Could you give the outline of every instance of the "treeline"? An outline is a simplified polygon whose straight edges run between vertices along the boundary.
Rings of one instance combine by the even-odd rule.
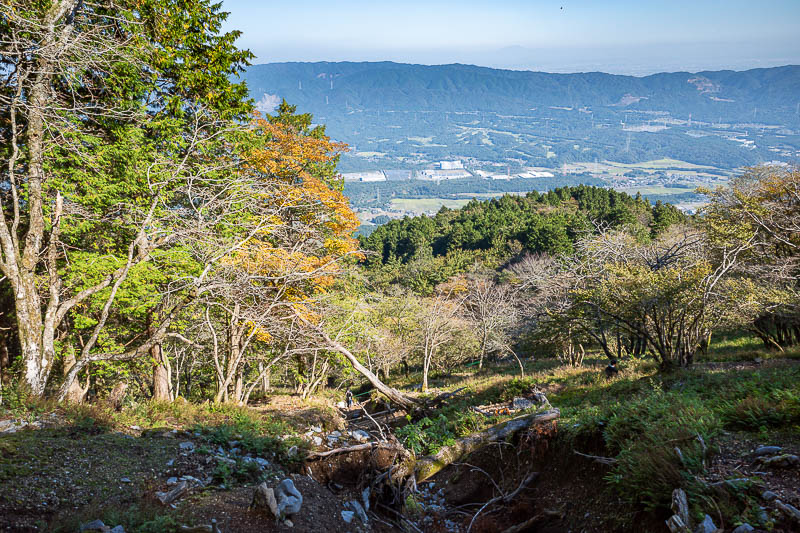
[[[373,182],[346,182],[344,191],[350,200],[352,206],[359,208],[379,207],[384,208],[389,206],[393,198],[446,198],[455,199],[468,197],[475,194],[528,192],[532,189],[547,190],[561,186],[583,184],[600,186],[604,185],[604,181],[587,175],[530,179],[518,178],[503,180],[490,180],[479,178],[468,178],[436,182],[420,180]]]
[[[606,229],[625,228],[644,239],[656,236],[669,226],[686,220],[685,216],[672,205],[659,202],[653,205],[639,195],[635,197],[609,189],[581,185],[574,187],[561,187],[545,193],[531,192],[524,196],[509,195],[486,201],[473,200],[460,210],[441,209],[435,216],[406,217],[383,224],[368,236],[360,238],[362,247],[367,253],[366,263],[369,268],[381,267],[386,271],[397,271],[400,277],[411,262],[418,271],[419,261],[428,261],[429,281],[416,276],[411,286],[422,292],[430,292],[435,282],[464,271],[479,259],[491,265],[499,265],[515,256],[526,253],[573,254],[575,242],[587,235]]]
[[[454,363],[488,357],[557,356],[571,365],[580,365],[588,349],[600,350],[610,358],[651,357],[663,368],[692,365],[698,354],[707,349],[715,331],[744,328],[762,339],[766,348],[780,350],[800,343],[800,219],[799,172],[769,167],[755,169],[733,181],[731,187],[706,192],[711,202],[698,217],[687,218],[673,207],[594,187],[561,188],[547,193],[472,203],[457,212],[444,209],[434,217],[414,217],[390,222],[362,240],[368,278],[384,297],[402,298],[406,305],[393,305],[398,318],[411,306],[423,317],[415,319],[419,361],[425,377],[431,368],[451,368]],[[389,337],[409,334],[388,320]]]

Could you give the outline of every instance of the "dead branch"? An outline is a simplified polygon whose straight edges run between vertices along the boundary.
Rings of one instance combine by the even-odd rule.
[[[390,443],[368,443],[338,448],[323,452],[312,452],[307,455],[307,460],[316,459],[344,453],[351,453],[361,451],[377,449],[385,449],[405,452],[405,449],[401,445]]]
[[[526,477],[513,492],[506,495],[501,495],[493,498],[486,502],[476,513],[473,517],[468,527],[467,532],[471,531],[472,526],[479,515],[483,510],[492,505],[501,501],[504,503],[508,503],[512,500],[534,480],[538,477],[539,473],[537,472],[533,472]]]
[[[609,465],[613,465],[617,463],[617,459],[608,457],[598,456],[586,454],[579,452],[576,450],[572,450],[575,454],[595,461],[602,464]]]

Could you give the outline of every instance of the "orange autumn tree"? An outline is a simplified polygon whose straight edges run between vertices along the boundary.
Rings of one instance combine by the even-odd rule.
[[[222,286],[206,304],[206,321],[214,339],[214,362],[217,378],[216,401],[246,402],[252,391],[276,363],[292,354],[313,349],[295,322],[298,316],[313,322],[317,321],[316,302],[332,285],[345,260],[360,257],[353,233],[360,223],[342,192],[342,180],[335,170],[339,155],[347,145],[332,142],[321,127],[311,128],[311,115],[295,115],[295,109],[283,102],[278,115],[255,120],[249,133],[240,172],[246,175],[245,181],[260,180],[260,201],[269,209],[260,211],[258,216],[267,218],[242,246],[221,263],[217,277]],[[244,211],[240,217],[254,216],[251,211]]]

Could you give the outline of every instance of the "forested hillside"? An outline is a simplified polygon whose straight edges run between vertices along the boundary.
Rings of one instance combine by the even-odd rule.
[[[733,71],[664,73],[641,77],[598,73],[554,74],[538,72],[501,70],[465,65],[448,65],[430,66],[393,63],[321,63],[277,63],[253,66],[246,70],[244,77],[252,95],[276,94],[318,114],[324,114],[332,108],[407,111],[494,111],[512,114],[523,113],[533,106],[600,107],[618,105],[634,110],[667,110],[677,116],[693,115],[696,120],[715,121],[723,115],[726,121],[752,121],[754,107],[762,108],[760,120],[776,123],[798,123],[795,108],[800,90],[800,66],[790,66],[737,72]],[[626,103],[625,96],[634,97]]]
[[[10,1],[0,4],[0,448],[0,529],[7,531],[103,532],[422,531],[472,532],[573,531],[796,531],[800,524],[800,170],[787,164],[746,168],[727,185],[700,191],[709,201],[697,215],[687,216],[672,205],[583,183],[469,203],[462,208],[390,221],[367,237],[355,237],[358,224],[337,166],[347,146],[330,138],[326,123],[290,102],[259,114],[240,75],[253,55],[236,47],[238,32],[223,31],[227,14],[207,0],[141,0],[110,3]],[[631,79],[591,74],[559,77],[529,73],[490,74],[484,69],[456,66],[457,82],[483,80],[482,100],[527,106],[516,90],[540,89],[544,98],[588,98],[602,81],[629,90],[664,88],[659,100],[681,102],[686,88],[678,77]],[[787,116],[785,94],[794,90],[795,67],[755,73],[704,73],[722,86],[720,97],[757,98],[768,116]],[[345,66],[366,87],[389,83],[451,91],[456,81],[424,67],[422,78]],[[718,103],[695,88],[690,102],[709,109]],[[396,104],[422,98],[411,89]],[[774,75],[767,90],[755,80]]]

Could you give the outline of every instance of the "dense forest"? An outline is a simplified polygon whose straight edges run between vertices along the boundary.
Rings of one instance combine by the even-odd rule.
[[[16,531],[110,531],[85,524],[101,516],[132,531],[285,531],[342,531],[357,525],[365,531],[517,531],[587,527],[600,531],[685,530],[696,522],[792,531],[800,515],[796,481],[800,394],[800,171],[790,166],[753,166],[725,187],[700,191],[709,201],[699,214],[688,217],[672,205],[583,183],[468,203],[464,208],[386,222],[367,237],[354,237],[358,225],[337,166],[346,146],[333,141],[309,112],[283,101],[271,114],[258,114],[240,75],[253,55],[235,46],[238,33],[222,31],[227,14],[206,0],[142,0],[95,4],[69,0],[35,3],[13,0],[0,6],[0,218],[0,527]],[[748,450],[768,441],[782,445],[750,456]],[[707,73],[726,82],[735,75]]]

